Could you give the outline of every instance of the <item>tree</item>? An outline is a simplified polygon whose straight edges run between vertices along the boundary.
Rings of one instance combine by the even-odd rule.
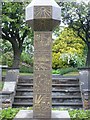
[[[86,5],[84,2],[80,3],[73,2],[71,3],[67,2],[69,3],[63,3],[62,7],[63,5],[62,10],[63,22],[69,25],[70,28],[73,28],[74,31],[76,31],[77,35],[84,41],[87,46],[88,51],[87,53],[86,66],[90,66],[90,3],[89,1]]]
[[[78,37],[76,33],[70,28],[68,27],[66,28],[61,32],[59,36],[53,43],[52,52],[52,56],[53,60],[52,63],[53,63],[52,65],[54,69],[56,69],[64,67],[76,67],[81,66],[84,64],[85,60],[84,57],[85,59],[84,52],[85,45],[84,42],[80,39],[82,38]]]
[[[13,59],[14,57],[13,62],[13,67],[17,67],[15,68],[19,67],[20,59],[21,54],[23,49],[23,45],[24,41],[30,38],[31,38],[31,43],[33,39],[33,33],[30,28],[29,29],[25,21],[25,6],[23,2],[19,3],[21,2],[5,2],[7,3],[2,3],[2,37],[4,41],[5,41],[5,40],[10,42],[12,46],[14,56]]]

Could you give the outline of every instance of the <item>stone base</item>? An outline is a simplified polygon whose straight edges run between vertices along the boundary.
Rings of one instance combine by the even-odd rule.
[[[14,120],[70,120],[70,117],[68,111],[52,111],[52,117],[50,118],[40,118],[42,119],[38,118],[33,118],[33,111],[31,110],[20,110],[16,116],[15,116]]]

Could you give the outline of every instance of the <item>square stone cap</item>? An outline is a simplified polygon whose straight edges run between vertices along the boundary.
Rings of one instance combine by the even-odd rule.
[[[52,15],[51,14],[51,18],[48,19],[51,19],[61,21],[61,7],[53,0],[32,0],[32,1],[26,8],[26,21],[30,21],[36,19],[34,15],[35,15],[35,13],[34,8],[36,7],[40,8],[38,7],[51,7],[52,9],[52,11],[50,11]],[[42,19],[42,18],[41,17],[41,19]]]

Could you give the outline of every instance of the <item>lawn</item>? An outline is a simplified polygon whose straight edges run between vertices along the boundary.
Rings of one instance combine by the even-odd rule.
[[[80,74],[77,72],[70,72],[66,74],[63,75],[66,76],[76,76]]]

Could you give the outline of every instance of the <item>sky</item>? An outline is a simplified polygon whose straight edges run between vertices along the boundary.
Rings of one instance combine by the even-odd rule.
[[[55,0],[58,1],[66,1],[66,2],[70,1],[70,2],[74,1],[81,2],[82,1],[86,3],[90,1],[90,0]]]
[[[90,0],[77,0],[77,2],[81,2],[82,1],[86,3],[90,1]]]

